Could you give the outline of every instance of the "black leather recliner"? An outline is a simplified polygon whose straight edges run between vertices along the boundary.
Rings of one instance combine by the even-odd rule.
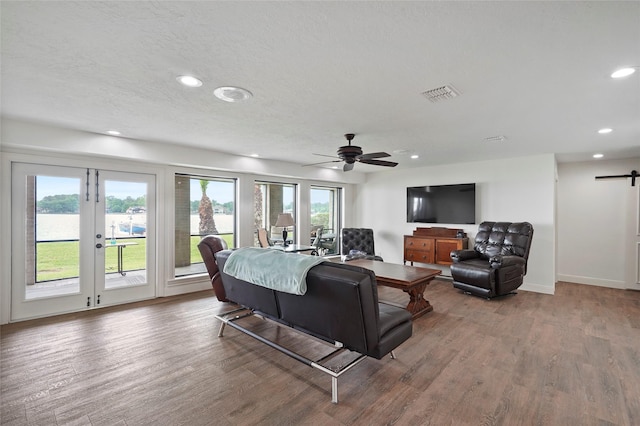
[[[527,264],[533,233],[533,226],[527,222],[514,223],[506,222],[483,222],[479,226],[475,239],[473,250],[460,250],[452,251],[450,255],[453,262],[451,266],[451,272],[454,287],[481,297],[491,298],[511,293],[523,283],[523,278],[527,271]]]
[[[361,258],[373,260],[383,261],[382,257],[375,255],[373,230],[368,228],[342,228],[342,254],[346,256],[345,260],[349,260]],[[355,250],[367,254],[363,255],[358,254],[354,255],[350,255],[351,250]]]
[[[214,235],[207,235],[198,243],[198,247],[211,280],[212,286],[217,299],[224,302],[229,301],[226,296],[219,269],[215,259],[216,253],[222,250],[226,250],[228,248],[225,240],[218,236]]]

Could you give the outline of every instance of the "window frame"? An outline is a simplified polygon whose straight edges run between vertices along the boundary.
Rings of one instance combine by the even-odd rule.
[[[191,194],[191,180],[206,180],[210,182],[218,182],[233,185],[230,189],[232,195],[231,232],[219,232],[218,236],[231,235],[231,239],[225,238],[230,249],[236,247],[238,243],[238,191],[239,179],[235,177],[207,175],[202,173],[174,172],[173,177],[173,227],[174,231],[172,261],[170,265],[170,281],[183,282],[208,274],[201,257],[197,254],[198,261],[194,262],[194,257],[190,255],[198,251],[193,246],[195,237],[203,237],[201,233],[193,233],[191,222],[192,211],[191,206],[194,200]],[[179,235],[184,233],[185,223],[178,225],[185,213],[178,210],[180,197],[177,191],[178,182],[179,178],[186,179],[189,183],[189,257],[190,265],[178,265],[186,262],[185,243],[186,237]],[[212,205],[214,224],[215,223],[216,207]],[[207,195],[211,201],[216,201],[214,197],[207,191]],[[185,268],[185,273],[179,272],[179,268]],[[202,267],[194,266],[202,263]],[[215,225],[216,232],[219,226]],[[192,272],[187,271],[194,268]]]
[[[283,202],[282,209],[278,211],[282,213],[286,212],[291,213],[296,224],[290,232],[288,239],[291,238],[295,242],[299,241],[299,233],[298,228],[300,223],[298,214],[299,212],[299,199],[298,199],[300,184],[299,182],[284,182],[256,179],[254,182],[254,225],[254,246],[260,247],[257,236],[257,229],[261,227],[266,229],[269,238],[278,237],[271,234],[271,227],[275,226],[275,222],[277,219],[277,213],[272,207],[272,201],[269,195],[268,187],[275,186],[287,187],[292,189],[291,199],[292,207],[290,211],[285,209],[285,201],[283,195]],[[256,210],[258,203],[255,198],[255,188],[258,186],[266,188],[266,190],[261,191],[262,197],[260,204],[262,215],[258,216]],[[271,220],[269,220],[267,212],[271,212]]]
[[[334,233],[335,249],[327,253],[327,255],[338,255],[340,252],[340,230],[342,226],[342,217],[343,213],[342,208],[343,204],[342,200],[343,194],[343,188],[338,186],[334,187],[334,186],[311,184],[309,187],[309,223],[310,227],[318,224],[314,224],[312,219],[313,213],[312,208],[313,202],[312,191],[317,190],[333,192],[333,205],[330,204],[329,223],[332,227],[323,229],[323,233]],[[331,198],[329,202],[331,204]]]

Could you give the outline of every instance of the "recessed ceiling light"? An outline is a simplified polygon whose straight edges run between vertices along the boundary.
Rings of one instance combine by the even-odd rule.
[[[120,132],[116,130],[108,130],[106,133],[113,136],[117,136],[121,135],[121,132]]]
[[[334,169],[338,169],[338,166],[333,166],[330,168]]]
[[[247,100],[253,96],[251,92],[245,89],[238,87],[227,86],[225,87],[219,87],[214,90],[214,95],[219,99],[228,102],[241,102]]]
[[[202,81],[192,76],[187,75],[183,75],[176,78],[178,82],[188,87],[199,87],[203,85]]]
[[[598,159],[603,158],[603,154],[599,153],[596,154],[595,155],[594,153],[593,158]]]
[[[612,129],[610,128],[601,128],[603,129],[599,129],[598,132],[600,134],[607,134],[612,132]]]
[[[635,68],[627,67],[628,68],[624,68],[617,70],[613,73],[611,75],[612,78],[621,78],[626,77],[634,73],[635,73]]]
[[[413,159],[418,159],[419,157],[419,155],[415,154],[413,155],[411,155],[410,158]]]
[[[250,154],[250,157],[257,158],[259,157],[259,154],[253,153],[255,154]]]

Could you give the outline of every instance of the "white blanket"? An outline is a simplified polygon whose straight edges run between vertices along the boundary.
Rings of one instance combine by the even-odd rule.
[[[323,257],[305,255],[264,248],[245,247],[233,251],[225,263],[223,272],[238,279],[268,288],[297,295],[304,295],[307,289],[306,280],[307,272],[314,266],[325,261]]]

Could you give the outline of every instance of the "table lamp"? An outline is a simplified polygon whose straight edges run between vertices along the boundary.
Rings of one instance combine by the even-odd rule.
[[[279,213],[277,221],[275,225],[277,227],[283,227],[283,246],[287,246],[288,227],[295,225],[294,219],[290,213]]]

